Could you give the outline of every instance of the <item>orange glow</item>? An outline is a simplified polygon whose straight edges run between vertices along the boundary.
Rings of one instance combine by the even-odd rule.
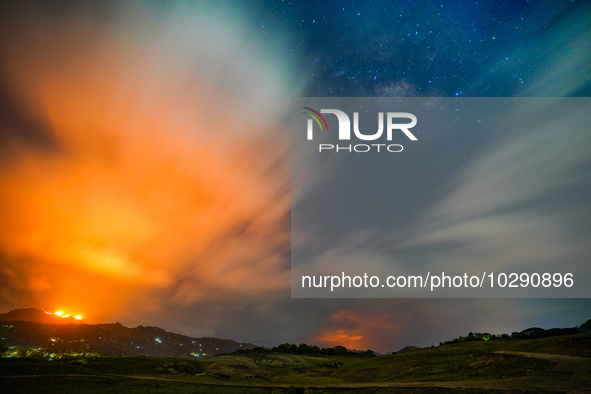
[[[358,348],[360,343],[364,339],[363,335],[355,335],[355,333],[348,332],[348,330],[342,329],[338,329],[325,332],[316,337],[316,341],[323,343],[330,343],[334,346],[339,345],[344,346],[348,348]]]
[[[65,312],[61,310],[54,312],[44,311],[44,313],[52,315],[55,315],[62,318],[67,318],[71,316],[70,314],[65,314]],[[82,315],[77,315],[72,317],[77,320],[82,320]]]
[[[311,342],[326,347],[333,347],[339,345],[351,349],[363,350],[372,348],[375,350],[380,343],[380,338],[386,337],[390,337],[396,332],[398,325],[392,321],[390,316],[385,316],[372,310],[370,308],[360,310],[350,309],[337,312],[330,316],[330,323],[328,327],[319,330],[313,338]]]
[[[198,13],[203,23],[186,18],[188,36],[183,38],[183,27],[175,21],[169,26],[159,18],[131,22],[160,39],[146,42],[125,28],[113,31],[119,23],[99,26],[82,15],[71,23],[33,19],[14,24],[16,30],[22,25],[25,33],[13,35],[22,38],[0,43],[9,56],[3,73],[18,106],[46,132],[50,144],[39,146],[18,139],[0,148],[0,182],[0,253],[13,280],[13,294],[26,294],[26,303],[67,305],[69,310],[83,310],[89,322],[111,321],[130,311],[148,315],[170,303],[189,304],[213,297],[235,297],[241,294],[262,294],[289,286],[289,272],[281,262],[288,247],[289,228],[284,223],[290,205],[289,188],[288,145],[278,126],[284,110],[279,97],[290,97],[270,63],[259,63],[269,58],[243,34],[221,34],[224,27],[236,31],[236,24],[212,23]],[[212,46],[218,37],[237,42]],[[143,11],[124,15],[146,15]],[[211,63],[211,59],[222,63],[221,67]]]

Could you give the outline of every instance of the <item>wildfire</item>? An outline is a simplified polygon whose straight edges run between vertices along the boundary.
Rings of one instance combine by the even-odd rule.
[[[70,314],[65,314],[65,312],[60,310],[60,311],[51,312],[47,311],[45,311],[46,314],[59,316],[59,317],[63,318],[67,318],[71,316]],[[78,320],[82,320],[82,315],[76,315],[71,317],[75,318],[74,319]]]

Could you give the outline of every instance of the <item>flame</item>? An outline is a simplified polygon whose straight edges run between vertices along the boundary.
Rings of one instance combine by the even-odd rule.
[[[44,311],[46,314],[58,316],[62,318],[65,318],[72,317],[77,320],[82,320],[83,316],[81,315],[77,315],[71,316],[71,314],[65,314],[65,312],[61,310],[59,310],[54,312]]]

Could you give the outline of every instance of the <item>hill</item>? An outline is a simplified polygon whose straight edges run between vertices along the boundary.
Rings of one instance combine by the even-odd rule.
[[[100,357],[64,358],[50,362],[45,359],[20,358],[0,359],[0,386],[7,392],[35,392],[86,393],[120,392],[135,393],[153,392],[162,393],[274,393],[394,393],[508,393],[587,393],[591,382],[591,332],[536,339],[512,339],[462,342],[379,357],[357,357],[353,355],[290,355],[262,349],[199,359],[180,359],[156,357]]]
[[[354,390],[359,393],[391,392],[424,393],[442,392],[495,393],[586,392],[591,385],[591,321],[570,329],[552,329],[530,328],[517,333],[498,335],[475,333],[428,348],[407,347],[396,354],[377,356],[372,352],[354,352],[339,346],[325,350],[316,346],[283,344],[271,350],[217,338],[192,338],[153,327],[128,328],[120,324],[50,324],[26,321],[4,321],[0,326],[0,385],[6,392],[26,392],[103,393],[107,387],[113,392],[262,393],[339,393]],[[3,314],[14,317],[39,316],[36,311]]]
[[[53,313],[35,308],[28,308],[24,309],[17,309],[0,315],[0,322],[5,321],[25,321],[49,324],[85,324],[80,316],[75,316],[64,315],[61,312]]]
[[[138,355],[168,357],[190,357],[195,358],[215,355],[255,347],[248,343],[239,343],[232,340],[207,337],[195,338],[166,331],[160,328],[139,326],[134,328],[128,328],[119,323],[107,324],[85,324],[78,321],[74,322],[47,314],[39,310],[30,309],[10,312],[2,315],[0,327],[0,352],[4,356],[30,356],[58,358],[64,355],[76,356],[89,355],[138,356]],[[34,321],[18,320],[28,318]],[[57,318],[60,323],[53,323]]]

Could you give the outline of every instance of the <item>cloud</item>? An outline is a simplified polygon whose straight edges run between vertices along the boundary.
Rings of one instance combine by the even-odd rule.
[[[591,142],[587,133],[579,132],[585,129],[588,106],[586,102],[573,99],[566,106],[564,99],[544,100],[548,114],[539,108],[533,113],[526,103],[516,106],[504,123],[512,126],[496,142],[494,148],[487,149],[458,170],[458,176],[446,186],[448,193],[429,208],[407,244],[416,247],[426,247],[443,244],[459,245],[454,251],[440,258],[439,264],[453,263],[454,268],[467,269],[476,262],[489,270],[511,272],[516,270],[521,272],[556,269],[556,262],[561,261],[560,271],[582,266],[578,265],[589,252],[584,240],[587,233],[580,228],[585,210],[576,199],[578,191],[588,189],[589,184],[585,169],[589,162],[585,146]]]
[[[313,184],[324,187],[307,189],[311,195],[292,217],[295,255],[292,273],[297,278],[306,275],[379,275],[383,284],[387,275],[424,275],[445,272],[449,275],[481,275],[485,273],[573,273],[582,284],[589,275],[583,263],[591,251],[586,242],[590,232],[585,226],[588,216],[584,197],[589,189],[588,170],[590,163],[586,148],[591,142],[591,137],[584,131],[589,121],[589,100],[583,98],[455,99],[421,99],[437,108],[438,124],[431,113],[418,113],[423,122],[420,145],[387,160],[372,155],[324,155],[340,162],[340,166],[318,165]],[[389,289],[378,285],[375,289],[363,287],[339,290],[340,296],[416,296],[412,289]],[[488,287],[486,292],[480,289],[462,295],[475,297],[506,296],[506,292]],[[337,295],[321,289],[303,289],[297,284],[292,288],[300,295]],[[586,288],[576,285],[567,294],[583,297]],[[459,126],[449,114],[466,113]],[[539,287],[536,296],[550,296],[549,290]],[[303,175],[293,180],[310,186]],[[435,296],[422,290],[421,296]],[[452,156],[454,152],[461,152],[459,157]]]
[[[159,310],[168,303],[191,304],[201,300],[261,294],[288,286],[289,276],[285,255],[289,248],[289,143],[281,123],[290,103],[285,99],[299,89],[277,64],[287,60],[269,37],[254,36],[239,14],[221,6],[203,2],[162,7],[136,3],[107,5],[108,13],[81,6],[71,11],[30,6],[19,10],[2,28],[11,39],[2,41],[2,51],[8,55],[2,65],[3,87],[15,112],[28,121],[2,122],[4,164],[0,173],[0,247],[3,257],[2,285],[5,307],[16,306],[25,299],[39,307],[74,309],[91,321],[129,310]],[[40,132],[32,136],[25,126],[33,122]]]

